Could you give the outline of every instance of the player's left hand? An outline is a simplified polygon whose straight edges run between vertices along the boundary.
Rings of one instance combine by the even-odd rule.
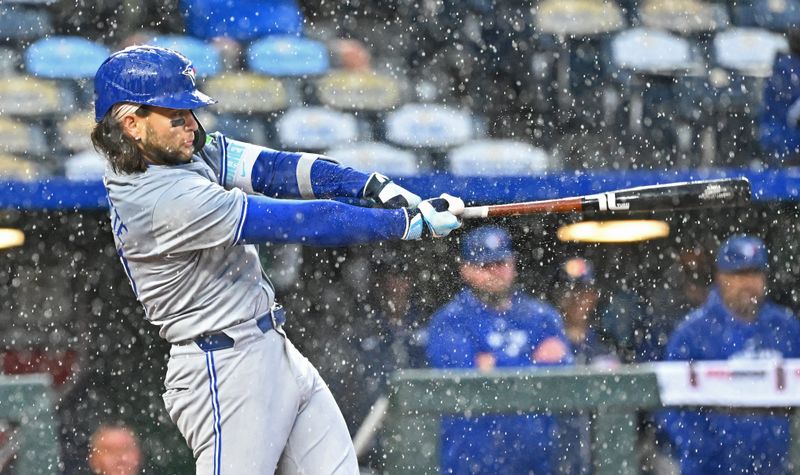
[[[377,173],[373,173],[366,182],[363,193],[363,198],[373,202],[383,208],[405,208],[414,209],[421,203],[421,198],[417,195],[403,188],[384,175]]]

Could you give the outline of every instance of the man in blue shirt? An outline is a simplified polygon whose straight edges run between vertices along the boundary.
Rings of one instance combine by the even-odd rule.
[[[466,285],[453,300],[434,314],[429,330],[427,353],[432,366],[438,368],[475,368],[487,372],[499,368],[560,364],[572,362],[560,315],[550,305],[525,295],[515,288],[516,266],[509,235],[499,227],[482,227],[468,234],[462,241],[461,275]],[[545,474],[555,472],[556,445],[556,421],[552,416],[530,415],[493,415],[473,417],[445,417],[442,426],[441,459],[442,473],[469,474]]]
[[[719,360],[800,357],[800,322],[789,310],[766,299],[766,278],[768,266],[768,255],[764,242],[755,237],[736,235],[723,242],[716,259],[715,285],[704,305],[691,313],[673,334],[667,347],[667,360]],[[682,475],[725,474],[788,474],[789,419],[786,415],[760,410],[730,412],[720,409],[699,411],[681,410],[669,411],[662,421],[678,452]]]

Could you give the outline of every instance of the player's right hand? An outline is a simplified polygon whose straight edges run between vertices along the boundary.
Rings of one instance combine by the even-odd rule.
[[[448,235],[452,230],[460,228],[463,222],[456,216],[464,209],[464,202],[460,199],[443,193],[440,198],[434,198],[422,201],[416,209],[407,209],[407,225],[403,240],[415,240],[429,235],[433,237],[442,237]]]

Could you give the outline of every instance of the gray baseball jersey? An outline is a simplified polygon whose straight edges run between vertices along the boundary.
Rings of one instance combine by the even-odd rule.
[[[246,206],[245,193],[237,188],[227,190],[218,184],[223,140],[210,140],[201,153],[194,156],[191,162],[183,165],[161,166],[150,165],[144,173],[119,174],[108,168],[105,181],[111,208],[111,218],[114,236],[119,255],[137,298],[143,304],[148,320],[159,327],[160,336],[171,342],[183,341],[232,326],[269,311],[273,303],[274,292],[262,272],[257,251],[254,245],[238,245]]]

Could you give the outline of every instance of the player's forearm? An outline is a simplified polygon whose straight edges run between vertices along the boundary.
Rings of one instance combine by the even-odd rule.
[[[310,154],[270,151],[261,153],[253,167],[251,181],[254,190],[267,196],[278,198],[297,198],[312,199],[340,197],[360,198],[369,175],[318,156]]]
[[[294,243],[323,246],[346,246],[399,238],[403,237],[407,224],[406,212],[402,210],[388,210],[356,207],[329,200],[279,200],[258,196],[248,196],[241,241],[248,243]]]

